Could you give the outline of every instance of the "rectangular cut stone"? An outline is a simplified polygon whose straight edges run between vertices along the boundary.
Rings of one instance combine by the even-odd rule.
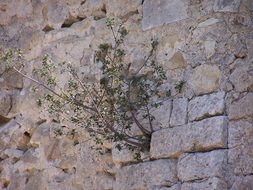
[[[227,183],[223,180],[216,177],[212,178],[210,178],[204,181],[199,182],[187,183],[182,184],[181,189],[179,190],[226,190],[227,188]]]
[[[146,162],[128,166],[123,167],[116,175],[116,182],[114,188],[116,190],[126,190],[147,189],[153,189],[157,186],[164,186],[168,187],[173,185],[177,180],[176,173],[176,161],[172,160],[158,160],[156,161]]]
[[[253,123],[253,119],[250,119],[248,120],[233,121],[229,123],[228,142],[228,148],[229,146],[228,155],[228,161],[235,175],[249,175],[253,173]]]
[[[187,119],[187,110],[188,100],[185,98],[178,98],[180,99],[175,99],[173,102],[173,108],[170,120],[170,125],[172,126],[176,126],[185,124]]]
[[[194,122],[184,126],[164,129],[158,131],[153,133],[151,140],[151,147],[150,151],[151,153],[151,157],[156,159],[159,158],[178,158],[182,153],[186,152],[203,151],[207,151],[219,148],[227,148],[227,117],[223,116],[217,116],[197,122]]]
[[[225,93],[223,92],[217,92],[219,93],[214,93],[210,95],[206,95],[197,97],[191,100],[189,103],[188,111],[189,115],[189,119],[190,121],[199,120],[209,116],[213,116],[223,114],[225,105],[224,102]]]
[[[214,11],[217,12],[238,12],[240,6],[241,0],[215,0],[214,7]]]
[[[248,94],[244,96],[244,97],[233,103],[228,105],[228,116],[230,120],[236,120],[249,117],[250,118],[252,118],[253,116],[253,93],[248,93]]]
[[[166,24],[172,23],[178,21],[188,18],[189,18],[187,11],[187,5],[185,0],[145,0],[143,6],[143,15],[142,26],[143,30],[151,29],[152,28]]]
[[[203,153],[193,153],[184,155],[183,154],[181,158],[179,158],[178,165],[178,176],[180,180],[184,182],[188,181],[204,179],[211,177],[216,177],[223,178],[225,174],[227,165],[227,150],[214,150],[214,151]]]

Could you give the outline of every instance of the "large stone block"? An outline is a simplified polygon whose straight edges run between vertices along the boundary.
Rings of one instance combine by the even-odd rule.
[[[209,95],[206,95],[194,98],[189,103],[188,112],[189,116],[189,120],[191,121],[203,119],[203,118],[211,116],[219,115],[224,113],[224,109],[225,105],[224,101],[225,93],[223,92],[220,92]]]
[[[170,120],[170,125],[172,126],[176,126],[186,124],[187,117],[187,113],[188,101],[186,98],[178,98],[180,99],[175,99],[173,102],[173,108]]]
[[[151,150],[150,150],[152,158],[178,158],[182,153],[187,152],[200,151],[204,151],[211,150],[219,148],[227,148],[227,118],[224,116],[217,116],[197,122],[194,122],[184,126],[180,127],[169,128],[160,130],[154,133],[153,133],[151,141]]]
[[[237,101],[233,102],[232,104],[228,105],[228,113],[229,119],[234,120],[240,119],[243,118],[252,117],[253,115],[253,93],[249,93],[242,98]]]
[[[253,119],[248,119],[250,120],[243,120],[232,122],[229,123],[228,148],[229,146],[228,155],[228,161],[231,166],[234,173],[234,174],[239,175],[248,175],[253,173],[253,123]]]
[[[157,186],[166,186],[166,187],[170,186],[177,181],[176,172],[176,162],[172,160],[156,160],[158,161],[146,162],[142,163],[128,166],[122,168],[116,175],[116,182],[114,188],[116,190],[127,190],[148,189],[153,189]]]
[[[215,177],[214,178],[210,178],[206,180],[198,182],[186,183],[182,184],[181,189],[179,190],[226,190],[227,188],[227,183],[225,182],[226,181],[219,178]]]
[[[230,190],[252,190],[253,184],[253,176],[251,175],[249,176],[245,176],[237,177],[234,182]]]
[[[204,153],[196,153],[183,155],[179,160],[178,163],[178,176],[181,181],[189,181],[201,179],[205,179],[211,177],[216,177],[223,178],[225,174],[225,170],[227,166],[227,154],[226,150],[217,150],[213,151]]]
[[[143,17],[142,26],[143,30],[151,29],[151,28],[171,23],[189,18],[189,16],[187,12],[187,8],[188,8],[185,0],[146,0],[148,1],[144,1],[143,8]]]
[[[197,67],[196,67],[193,72],[188,82],[189,85],[195,94],[198,95],[209,93],[214,91],[218,89],[221,77],[221,72],[218,66],[214,65],[201,65]]]
[[[253,75],[249,72],[253,70],[253,65],[251,64],[247,65],[241,65],[235,69],[232,73],[229,78],[230,80],[233,84],[236,91],[239,92],[247,91],[248,90],[253,89]]]
[[[242,0],[216,0],[214,4],[214,11],[219,12],[238,12],[241,1]]]

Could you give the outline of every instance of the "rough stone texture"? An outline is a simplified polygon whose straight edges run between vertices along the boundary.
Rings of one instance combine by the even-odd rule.
[[[203,180],[198,182],[188,183],[183,183],[181,189],[182,190],[223,190],[227,189],[227,183],[223,180],[219,178],[215,177],[213,177],[206,180]]]
[[[231,190],[251,190],[253,186],[253,176],[251,175],[252,176],[238,177],[237,177],[232,187],[231,186]]]
[[[2,92],[0,95],[0,106],[1,104],[0,110],[0,114],[1,116],[5,116],[9,113],[12,106],[12,100],[10,95],[6,93]]]
[[[237,12],[239,9],[239,5],[240,7],[241,0],[216,0],[214,6],[214,11],[221,12]]]
[[[177,179],[176,174],[176,162],[171,160],[157,160],[159,161],[146,162],[134,165],[124,167],[117,173],[116,178],[116,183],[114,187],[115,190],[126,190],[147,189],[151,189],[157,186],[172,186],[172,184],[176,182]],[[156,173],[156,175],[152,174]]]
[[[229,123],[228,148],[229,146],[228,157],[228,161],[234,173],[238,175],[248,175],[253,173],[253,166],[252,168],[253,162],[253,121],[251,118],[250,120],[246,120],[234,121]]]
[[[190,181],[200,179],[205,179],[211,177],[216,177],[223,178],[225,175],[225,170],[227,162],[227,154],[226,150],[217,150],[213,151],[204,153],[195,153],[183,155],[179,160],[178,165],[178,176],[180,180],[185,181]]]
[[[223,92],[220,92],[216,93],[209,95],[200,96],[193,99],[189,102],[188,110],[189,114],[189,121],[200,120],[207,117],[218,115],[220,115],[224,113],[225,103],[225,99],[224,101],[225,95],[225,93]]]
[[[240,100],[234,102],[230,105],[228,105],[228,113],[229,119],[231,119],[235,120],[243,118],[252,117],[253,115],[253,93],[248,93],[243,97],[239,99]]]
[[[185,124],[187,119],[187,114],[188,100],[184,98],[179,98],[181,99],[175,99],[173,102],[173,107],[171,116],[170,121],[170,126],[176,126]]]
[[[252,64],[248,64],[246,65],[241,65],[236,68],[232,73],[229,78],[233,85],[234,85],[235,89],[237,92],[241,92],[253,89],[253,74],[247,74],[253,71],[253,66]]]
[[[169,2],[165,0],[158,0],[160,1],[154,0],[150,0],[148,1],[144,1],[143,8],[143,17],[142,28],[145,30],[165,24],[171,23],[182,20],[186,19],[189,17],[187,13],[187,6],[184,1],[180,0],[169,0]]]
[[[149,54],[151,39],[157,39],[159,43],[153,58],[164,67],[168,78],[162,87],[171,91],[172,97],[156,110],[151,110],[156,119],[154,126],[155,132],[152,137],[151,154],[153,158],[148,157],[149,152],[141,153],[145,162],[156,158],[157,161],[138,164],[130,151],[114,152],[111,141],[100,148],[99,152],[93,149],[97,147],[84,130],[78,128],[75,136],[55,136],[54,129],[63,126],[66,133],[73,127],[66,121],[56,125],[45,112],[36,106],[37,95],[32,92],[31,83],[12,71],[4,73],[0,62],[0,190],[32,190],[36,189],[59,190],[105,190],[137,188],[139,190],[188,190],[205,189],[252,190],[252,119],[253,115],[252,96],[252,61],[253,55],[252,20],[253,0],[101,0],[0,0],[0,40],[1,48],[10,47],[21,48],[28,63],[23,69],[27,75],[32,75],[32,70],[40,65],[44,52],[52,55],[55,61],[70,61],[79,68],[80,72],[84,72],[89,81],[97,81],[102,74],[94,61],[94,56],[99,44],[112,41],[113,37],[105,22],[108,16],[119,16],[129,32],[124,43],[126,47],[126,62],[138,66]],[[174,164],[163,164],[179,162],[178,158],[185,152],[190,153],[188,157],[196,157],[197,161],[180,159],[186,167],[180,166],[180,176],[198,179],[185,182],[177,178]],[[215,168],[219,168],[223,154],[214,157],[213,149],[227,149],[228,157],[228,163],[217,174]],[[190,119],[185,122],[185,104],[179,102],[188,99],[194,111],[188,109],[187,115]],[[131,180],[133,187],[123,178],[118,178],[122,172]],[[180,93],[175,86],[181,81],[185,82]],[[217,161],[218,165],[211,167],[204,164]],[[225,172],[227,187],[223,177],[213,177],[213,175],[222,176]],[[58,76],[61,82],[67,81],[65,76]],[[115,181],[121,181],[123,185],[115,187]],[[224,95],[221,91],[225,92],[225,110],[222,103]],[[226,114],[230,120],[227,133],[227,123]],[[133,174],[127,175],[129,170],[125,168],[130,168]],[[165,158],[173,158],[176,160],[162,160]],[[41,89],[38,94],[46,92]],[[201,157],[201,162],[197,162]]]
[[[193,73],[188,82],[189,85],[197,96],[198,95],[209,93],[214,91],[218,89],[220,80],[221,78],[221,72],[219,68],[217,66],[213,65],[201,65],[194,69]]]
[[[153,133],[151,141],[151,150],[150,150],[152,158],[178,158],[181,154],[185,152],[202,151],[211,150],[219,148],[227,148],[227,118],[223,116],[217,116],[219,117],[214,117],[197,122],[191,123],[185,126],[165,129],[160,130],[154,133]]]

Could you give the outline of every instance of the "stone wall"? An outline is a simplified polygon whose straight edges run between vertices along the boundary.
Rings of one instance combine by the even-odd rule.
[[[105,40],[110,40],[110,33],[106,27],[105,20],[109,15],[121,18],[129,32],[125,41],[129,61],[138,64],[148,53],[147,43],[152,38],[157,38],[159,42],[156,58],[165,68],[169,79],[163,87],[171,89],[174,98],[167,101],[155,114],[159,122],[152,136],[150,152],[142,153],[143,162],[136,162],[133,158],[133,152],[126,150],[118,151],[108,143],[102,154],[91,148],[94,144],[83,130],[79,130],[78,135],[58,137],[52,131],[61,124],[48,121],[47,115],[35,106],[37,96],[32,93],[32,84],[15,73],[7,74],[0,70],[0,189],[7,190],[200,190],[253,190],[253,0],[247,0],[17,0],[0,0],[0,41],[2,46],[22,48],[29,63],[25,71],[29,74],[38,63],[39,58],[45,53],[49,53],[56,60],[67,60],[76,63],[91,77],[95,77],[97,69],[93,62],[94,52],[99,44]],[[180,94],[175,88],[179,81],[185,81]]]

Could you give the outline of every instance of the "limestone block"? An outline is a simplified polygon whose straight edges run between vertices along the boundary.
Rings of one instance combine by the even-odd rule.
[[[0,81],[0,87],[8,89],[12,88],[11,89],[15,88],[13,89],[22,89],[24,84],[23,81],[23,77],[15,72],[16,71],[11,70],[11,71],[5,73],[1,76]],[[25,45],[27,43],[26,41]]]
[[[233,185],[232,184],[231,190],[251,190],[253,186],[253,176],[251,175],[247,176],[238,177],[236,178]]]
[[[199,120],[200,120],[206,117],[212,116],[219,115],[224,113],[225,101],[224,102],[225,93],[223,92],[217,92],[219,93],[214,93],[210,95],[206,95],[197,97],[193,99],[189,102],[188,110],[189,118],[190,121]]]
[[[227,185],[225,181],[219,178],[215,177],[214,178],[210,178],[206,180],[198,182],[187,183],[183,183],[181,187],[181,190],[223,190],[227,189]]]
[[[167,24],[182,20],[189,18],[189,16],[187,12],[187,8],[188,8],[185,1],[183,0],[147,0],[149,1],[144,1],[143,8],[143,15],[142,26],[143,30],[151,29],[152,28],[166,24]]]
[[[16,149],[12,149],[14,148],[10,149],[5,149],[4,154],[5,155],[9,157],[10,158],[14,158],[18,159],[22,156],[24,152],[20,150]]]
[[[253,75],[249,72],[253,70],[253,66],[252,64],[248,64],[246,65],[241,65],[236,68],[232,73],[229,78],[229,79],[233,84],[235,88],[235,91],[240,92],[246,91],[252,89],[253,89]]]
[[[138,12],[138,8],[141,4],[142,1],[140,0],[108,0],[107,6],[108,10],[108,15],[113,14],[115,16],[119,17],[130,16],[130,15],[135,13],[136,15]],[[122,8],[122,5],[128,5],[123,7],[125,8]]]
[[[170,125],[172,126],[176,126],[185,124],[187,119],[187,114],[188,100],[185,98],[180,98],[178,99],[174,99],[173,102],[173,108],[170,120]]]
[[[213,54],[214,56],[215,51],[216,41],[214,40],[207,40],[203,42],[205,43],[204,44],[206,56],[208,58],[212,57]]]
[[[47,176],[42,172],[44,171],[40,172],[39,172],[35,174],[29,179],[27,184],[25,188],[27,190],[49,190],[48,187],[47,180]]]
[[[0,115],[5,116],[9,113],[12,106],[12,101],[11,96],[3,91],[1,92],[0,93]]]
[[[187,66],[186,61],[182,54],[183,53],[177,52],[170,58],[169,63],[168,63],[164,66],[169,69],[171,69],[184,68]]]
[[[209,178],[210,177],[216,177],[223,178],[225,173],[225,169],[227,166],[227,154],[226,150],[217,150],[213,151],[204,153],[195,153],[183,155],[179,160],[178,163],[178,175],[179,179],[185,182],[186,181]]]
[[[219,148],[227,148],[227,118],[223,116],[217,116],[197,122],[191,123],[184,126],[171,128],[163,129],[153,133],[151,141],[151,150],[150,148],[151,157],[156,159],[161,158],[178,158],[182,153],[187,152],[200,151],[204,151],[211,150]]]
[[[253,93],[249,93],[242,98],[237,101],[234,102],[228,105],[228,113],[229,119],[234,120],[248,117],[252,117],[253,115]]]
[[[98,17],[98,18],[105,17],[106,12],[105,11],[105,5],[104,0],[89,0],[85,1],[78,9],[79,12],[78,16],[83,18],[91,16]]]
[[[229,127],[228,144],[229,149],[228,152],[228,161],[231,166],[234,173],[238,175],[247,175],[253,173],[253,123],[253,119],[248,119],[250,120],[246,120],[234,121],[229,123]]]
[[[156,160],[158,161],[146,162],[137,164],[124,167],[116,174],[116,182],[114,188],[116,190],[126,190],[147,189],[151,189],[155,187],[156,186],[170,186],[177,181],[176,172],[176,162],[172,160]]]
[[[201,65],[197,67],[196,67],[193,72],[188,82],[189,85],[197,96],[198,95],[209,93],[214,91],[218,89],[221,77],[221,72],[218,66],[214,65]]]
[[[215,12],[238,12],[241,1],[242,0],[215,0],[214,7],[213,7]]]

